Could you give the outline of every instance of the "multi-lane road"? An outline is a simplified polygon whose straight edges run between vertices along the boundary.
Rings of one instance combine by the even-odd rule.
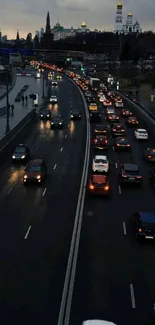
[[[33,320],[35,324],[39,321],[49,321],[57,325],[71,240],[85,151],[86,133],[85,107],[78,91],[71,81],[63,78],[58,87],[52,90],[52,94],[58,96],[58,105],[54,105],[53,112],[60,112],[64,115],[65,123],[64,129],[56,131],[50,129],[50,123],[37,121],[31,133],[25,142],[29,145],[33,157],[44,158],[47,164],[48,172],[47,180],[43,187],[25,188],[22,183],[23,168],[13,167],[9,161],[1,168],[0,191],[0,312],[7,312],[20,312],[24,319]],[[132,149],[130,153],[116,153],[113,148],[114,139],[110,137],[108,155],[110,162],[110,181],[112,188],[111,198],[93,198],[86,194],[84,208],[80,242],[69,325],[78,325],[87,319],[104,319],[113,321],[118,325],[129,325],[149,324],[148,319],[155,296],[155,270],[154,247],[151,243],[142,245],[136,241],[131,222],[132,213],[138,210],[154,211],[154,192],[148,183],[148,172],[151,167],[144,159],[143,154],[144,148],[154,146],[154,138],[150,128],[139,115],[140,127],[146,127],[149,133],[148,143],[140,142],[134,139],[133,130],[126,126],[126,135],[131,145]],[[120,162],[138,162],[143,178],[143,188],[121,188],[118,178]],[[73,122],[69,121],[69,113],[71,108],[80,108],[82,115],[82,121]],[[93,153],[91,149],[89,172],[90,175]],[[104,111],[101,107],[102,120],[106,121]],[[93,123],[91,129],[91,135],[93,139]],[[125,102],[126,108],[131,106]]]

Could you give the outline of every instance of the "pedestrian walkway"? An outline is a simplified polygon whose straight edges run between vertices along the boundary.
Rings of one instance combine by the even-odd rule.
[[[29,98],[29,94],[34,93],[38,93],[39,97],[39,104],[43,104],[42,93],[42,85],[41,80],[36,80],[35,78],[31,77],[32,78],[26,77],[18,77],[17,80],[17,85],[13,88],[15,88],[9,100],[10,105],[14,104],[14,111],[13,116],[10,110],[9,122],[10,126],[10,130],[18,124],[33,108],[33,101]],[[24,96],[28,95],[28,103],[26,106],[26,102],[23,106],[22,102],[18,103],[15,102],[14,99],[17,94],[16,92],[20,91],[19,90],[19,84],[20,86],[20,90],[25,84],[29,84],[29,88],[24,94]],[[6,115],[0,117],[0,139],[5,135],[6,129]],[[47,88],[45,85],[45,97],[47,93]],[[11,94],[12,90],[10,93]]]

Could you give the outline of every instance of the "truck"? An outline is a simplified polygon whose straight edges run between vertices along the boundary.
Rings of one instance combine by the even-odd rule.
[[[90,85],[93,91],[94,90],[95,91],[100,89],[100,83],[101,83],[100,79],[91,77],[90,80]]]

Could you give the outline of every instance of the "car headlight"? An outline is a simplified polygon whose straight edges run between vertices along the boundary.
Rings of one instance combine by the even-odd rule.
[[[71,118],[73,118],[73,115],[71,115]]]
[[[29,177],[26,175],[24,175],[24,179],[27,179]]]
[[[52,125],[55,123],[51,122],[51,126]]]
[[[38,181],[41,177],[39,174],[37,177]]]
[[[40,116],[43,117],[43,115]]]
[[[16,158],[14,154],[12,157],[14,160]]]
[[[62,125],[62,122],[59,122],[59,125]]]
[[[23,159],[25,158],[25,155],[24,155],[20,158]]]
[[[47,115],[47,117],[50,117],[50,115]]]

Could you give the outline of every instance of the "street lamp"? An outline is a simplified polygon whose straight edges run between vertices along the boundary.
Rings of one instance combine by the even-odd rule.
[[[42,98],[46,97],[45,96],[44,89],[44,69],[41,69],[43,79],[42,86],[43,87],[42,92]]]

